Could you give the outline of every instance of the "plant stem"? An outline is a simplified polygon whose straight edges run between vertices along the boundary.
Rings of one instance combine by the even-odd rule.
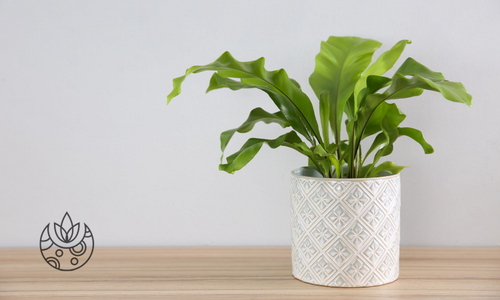
[[[334,131],[335,137],[335,142],[338,146],[337,151],[337,159],[340,159],[340,136],[339,129],[337,125],[337,105],[335,105],[334,114],[334,123],[335,133]],[[340,172],[340,178],[342,178],[342,172]]]
[[[358,148],[354,149],[354,145],[356,141],[355,128],[355,124],[353,124],[351,139],[352,139],[351,148],[351,155],[350,172],[350,176],[351,178],[355,178],[356,176],[354,173],[354,162],[356,157],[357,149]]]
[[[362,149],[360,145],[357,158],[356,169],[357,169],[356,172],[356,178],[359,178],[359,173],[362,165],[361,163],[362,153]]]

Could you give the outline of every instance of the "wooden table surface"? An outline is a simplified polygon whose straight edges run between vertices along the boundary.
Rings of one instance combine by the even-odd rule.
[[[364,288],[329,288],[304,283],[291,277],[290,247],[172,247],[167,248],[96,248],[90,261],[83,268],[69,272],[64,272],[53,269],[43,260],[38,249],[0,249],[0,299],[180,299],[371,299],[500,299],[500,247],[484,248],[451,248],[401,247],[400,280],[383,286]]]

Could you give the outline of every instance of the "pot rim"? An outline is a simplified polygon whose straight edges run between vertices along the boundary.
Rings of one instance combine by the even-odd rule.
[[[293,177],[319,181],[366,181],[385,180],[400,177],[400,173],[386,176],[379,177],[361,178],[323,178],[319,177],[307,176],[297,174],[300,170],[304,168],[305,167],[301,167],[295,169],[290,172]]]

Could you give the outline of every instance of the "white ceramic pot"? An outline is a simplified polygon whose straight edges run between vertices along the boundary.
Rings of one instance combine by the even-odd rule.
[[[291,198],[292,260],[292,271],[295,278],[308,283],[336,287],[360,287],[375,286],[390,283],[399,278],[400,222],[400,174],[383,177],[362,179],[336,179],[312,177],[308,169],[300,168],[292,171]]]

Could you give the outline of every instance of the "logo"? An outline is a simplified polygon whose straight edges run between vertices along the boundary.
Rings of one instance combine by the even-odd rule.
[[[80,225],[80,223],[73,224],[70,215],[66,212],[62,219],[60,224],[54,222],[47,224],[43,231],[40,238],[40,250],[43,257],[50,266],[61,271],[72,271],[80,268],[88,262],[92,255],[94,246],[94,241],[92,233],[86,224]]]

